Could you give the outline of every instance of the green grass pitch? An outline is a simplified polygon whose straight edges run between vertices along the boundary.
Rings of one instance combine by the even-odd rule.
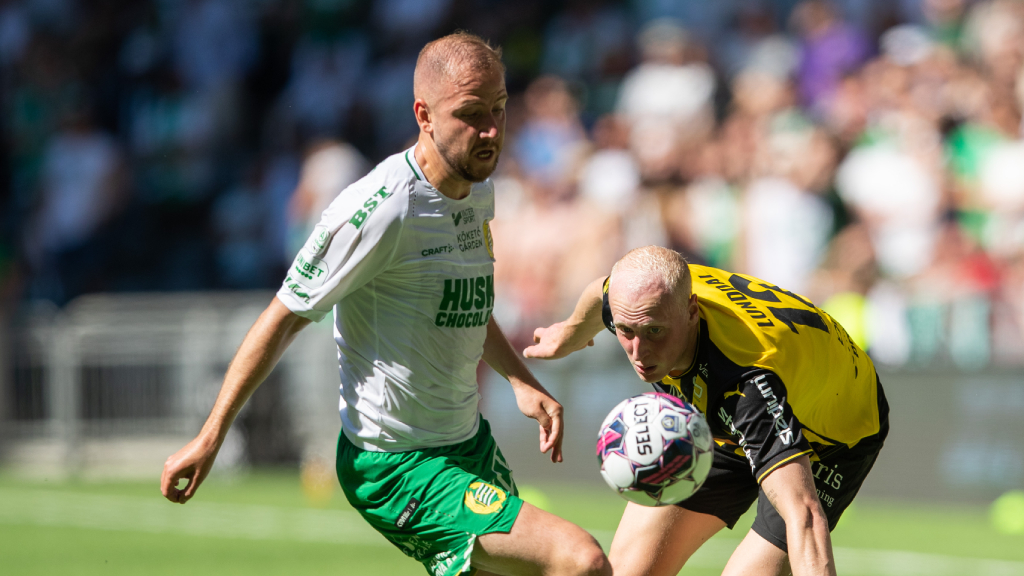
[[[181,507],[162,500],[156,482],[110,482],[28,481],[0,475],[0,573],[7,575],[234,575],[257,576],[266,574],[422,576],[425,570],[373,533],[349,507],[339,489],[325,505],[313,506],[303,494],[297,473],[264,472],[227,480],[214,474],[191,503]],[[913,505],[865,501],[857,504],[832,535],[840,574],[851,576],[939,576],[1024,575],[1024,535],[1000,535],[990,525],[985,508],[944,505]],[[625,502],[601,486],[552,485],[533,487],[546,497],[550,510],[590,530],[607,548]],[[752,520],[749,513],[735,531],[720,533],[700,551],[680,574],[698,576],[719,574],[729,554]]]

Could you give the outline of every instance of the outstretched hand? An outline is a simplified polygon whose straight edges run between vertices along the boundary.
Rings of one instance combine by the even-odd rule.
[[[544,453],[551,451],[550,457],[552,462],[562,462],[563,422],[563,407],[542,388],[523,387],[516,390],[517,405],[523,414],[538,421],[539,429],[540,451]]]
[[[186,503],[192,497],[211,469],[219,448],[219,444],[199,436],[173,455],[168,458],[165,464],[161,480],[161,492],[169,501],[182,504]],[[183,488],[177,488],[178,482],[182,479],[187,479],[189,483]]]
[[[554,359],[561,358],[586,347],[595,345],[593,338],[579,337],[580,330],[564,321],[545,327],[537,328],[534,333],[534,345],[524,348],[523,355],[527,358]]]

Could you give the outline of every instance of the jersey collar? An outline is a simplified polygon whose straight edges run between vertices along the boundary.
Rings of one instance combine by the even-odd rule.
[[[415,151],[416,145],[407,150],[404,155],[407,163],[417,180],[427,183],[422,170],[418,164],[415,157]]]

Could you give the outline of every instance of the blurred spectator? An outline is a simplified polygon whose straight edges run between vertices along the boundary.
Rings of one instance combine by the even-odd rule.
[[[928,36],[935,42],[957,50],[961,49],[963,29],[963,20],[965,13],[965,0],[922,0],[921,5]]]
[[[564,81],[554,76],[544,76],[531,83],[524,95],[526,117],[513,139],[513,150],[518,164],[528,178],[536,180],[538,184],[550,188],[553,194],[561,196],[572,193],[571,181],[586,146],[586,135],[579,120],[577,104]]]
[[[800,94],[804,102],[814,109],[821,107],[834,92],[841,78],[854,71],[867,60],[870,53],[870,45],[863,33],[843,22],[830,4],[825,0],[808,0],[799,6],[793,15],[794,26],[798,31],[802,41],[799,75]]]
[[[543,58],[541,66],[544,73],[558,76],[571,82],[578,83],[586,89],[586,109],[598,115],[610,112],[614,107],[618,89],[623,76],[628,69],[632,48],[632,23],[628,14],[620,7],[607,0],[570,0],[565,8],[554,17],[545,31]]]
[[[888,145],[879,145],[855,150],[844,160],[837,175],[837,182],[841,196],[869,228],[883,270],[897,278],[905,278],[920,272],[931,260],[937,235],[936,218],[939,207],[940,192],[936,181],[911,157]]]
[[[741,270],[799,293],[806,292],[811,277],[825,251],[833,226],[833,216],[830,206],[820,197],[820,173],[831,174],[833,156],[829,141],[797,117],[777,116],[770,131],[759,161],[763,164],[762,175],[752,181],[743,192],[742,223],[743,237]]]
[[[292,116],[303,134],[320,137],[341,133],[346,127],[347,118],[358,96],[358,82],[362,79],[370,54],[370,44],[362,34],[349,34],[342,38],[328,42],[309,37],[301,39],[293,52],[291,80],[284,95],[282,104]]]
[[[368,162],[354,147],[347,143],[328,140],[313,143],[302,164],[299,182],[288,204],[287,243],[285,247],[285,257],[289,262],[303,245],[316,224],[320,221],[322,213],[335,198],[346,188],[365,174]]]
[[[631,148],[639,160],[645,178],[666,179],[675,168],[681,148],[705,137],[713,125],[712,99],[715,92],[715,76],[708,64],[699,59],[699,50],[686,30],[676,23],[668,20],[658,20],[647,25],[641,32],[638,40],[642,61],[624,80],[616,111],[631,124]]]
[[[582,197],[623,217],[628,216],[637,200],[641,183],[638,164],[628,150],[629,128],[618,116],[606,115],[596,122],[593,129],[593,141],[596,148],[583,165],[579,173],[579,191]]]
[[[101,263],[111,246],[95,246],[96,234],[124,207],[126,186],[122,154],[116,142],[108,135],[96,129],[88,112],[79,109],[68,116],[63,127],[46,146],[43,158],[39,204],[30,224],[25,231],[25,253],[38,279],[51,281],[47,286],[37,285],[37,296],[48,297],[60,302],[89,288],[95,289],[103,286]]]
[[[187,0],[180,5],[173,17],[177,20],[173,52],[176,69],[187,89],[200,91],[231,89],[239,82],[254,63],[257,55],[257,34],[252,4],[243,0]]]
[[[741,224],[741,214],[738,190],[727,178],[724,164],[726,151],[725,143],[720,139],[706,142],[696,153],[697,157],[693,174],[693,180],[686,188],[669,195],[665,200],[664,214],[668,236],[672,245],[698,262],[703,262],[716,267],[733,268],[737,241]]]
[[[217,197],[213,205],[211,222],[216,235],[216,267],[219,287],[233,289],[253,289],[273,286],[279,280],[270,275],[278,270],[272,265],[274,253],[267,250],[265,234],[267,234],[270,215],[266,212],[267,205],[262,195],[260,166],[252,165],[247,170],[243,181]]]
[[[6,70],[22,59],[32,34],[29,21],[29,16],[23,5],[13,0],[6,0],[0,4],[0,69]]]
[[[795,69],[798,56],[798,49],[791,40],[777,31],[774,18],[767,2],[763,1],[744,2],[738,10],[735,27],[726,32],[716,48],[717,56],[716,60],[721,70],[729,79],[746,69],[759,70],[775,77],[787,78]]]

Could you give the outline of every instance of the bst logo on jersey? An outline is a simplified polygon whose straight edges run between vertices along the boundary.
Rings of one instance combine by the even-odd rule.
[[[355,226],[358,230],[373,211],[378,207],[380,202],[391,196],[391,193],[387,192],[386,187],[382,187],[363,203],[362,209],[357,209],[348,222]]]
[[[478,514],[491,514],[500,511],[507,497],[504,491],[488,483],[482,482],[473,482],[469,487],[465,494],[464,503],[469,509]]]
[[[441,327],[468,328],[486,325],[490,317],[494,301],[494,291],[493,274],[471,278],[455,279],[445,279],[442,299],[435,320],[435,325]]]

